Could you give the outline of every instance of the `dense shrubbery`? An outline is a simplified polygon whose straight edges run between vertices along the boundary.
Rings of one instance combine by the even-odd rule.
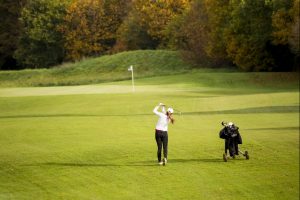
[[[8,0],[1,0],[0,8],[1,14],[5,20],[0,21],[0,69],[35,68],[42,68],[54,66],[66,61],[76,61],[86,57],[92,57],[124,51],[142,49],[164,49],[181,50],[185,58],[191,61],[213,67],[235,65],[239,68],[246,71],[290,71],[299,70],[299,0],[226,0],[89,0],[26,0],[21,0],[12,2]]]

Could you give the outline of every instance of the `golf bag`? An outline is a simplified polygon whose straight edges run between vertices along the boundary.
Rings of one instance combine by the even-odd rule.
[[[227,124],[225,125],[222,121],[222,126],[223,124],[224,128],[220,130],[219,137],[225,141],[225,155],[227,155],[228,150],[231,157],[234,157],[239,154],[239,150],[238,145],[241,144],[242,144],[242,138],[238,130],[240,128],[231,123],[230,122],[228,126]]]

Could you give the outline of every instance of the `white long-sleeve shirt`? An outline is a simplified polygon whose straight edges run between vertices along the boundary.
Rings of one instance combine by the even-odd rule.
[[[156,106],[153,111],[159,118],[158,121],[156,125],[156,130],[167,131],[168,131],[168,125],[169,121],[170,121],[168,117],[165,113],[165,108],[163,105],[162,110],[162,112],[159,112],[158,110],[159,106]],[[163,111],[164,113],[162,113]]]

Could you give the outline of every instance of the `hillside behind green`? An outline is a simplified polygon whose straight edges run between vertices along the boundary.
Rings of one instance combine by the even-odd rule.
[[[125,52],[113,55],[109,55],[95,58],[90,58],[74,63],[68,63],[49,69],[38,69],[15,71],[0,71],[0,87],[25,86],[47,86],[70,85],[77,85],[107,82],[121,80],[126,80],[131,78],[131,73],[127,70],[132,64],[134,68],[134,74],[136,78],[151,76],[175,74],[185,72],[193,67],[193,65],[182,60],[179,52],[174,51],[156,50],[140,50],[136,51]]]

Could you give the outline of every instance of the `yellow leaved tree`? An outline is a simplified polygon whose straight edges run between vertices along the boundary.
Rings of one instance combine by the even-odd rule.
[[[130,0],[76,0],[68,7],[64,25],[59,28],[64,34],[66,56],[66,60],[70,60],[73,61],[78,60],[84,57],[91,56],[101,55],[105,53],[114,46],[116,38],[116,32],[122,21],[122,17],[125,15],[124,4]]]

